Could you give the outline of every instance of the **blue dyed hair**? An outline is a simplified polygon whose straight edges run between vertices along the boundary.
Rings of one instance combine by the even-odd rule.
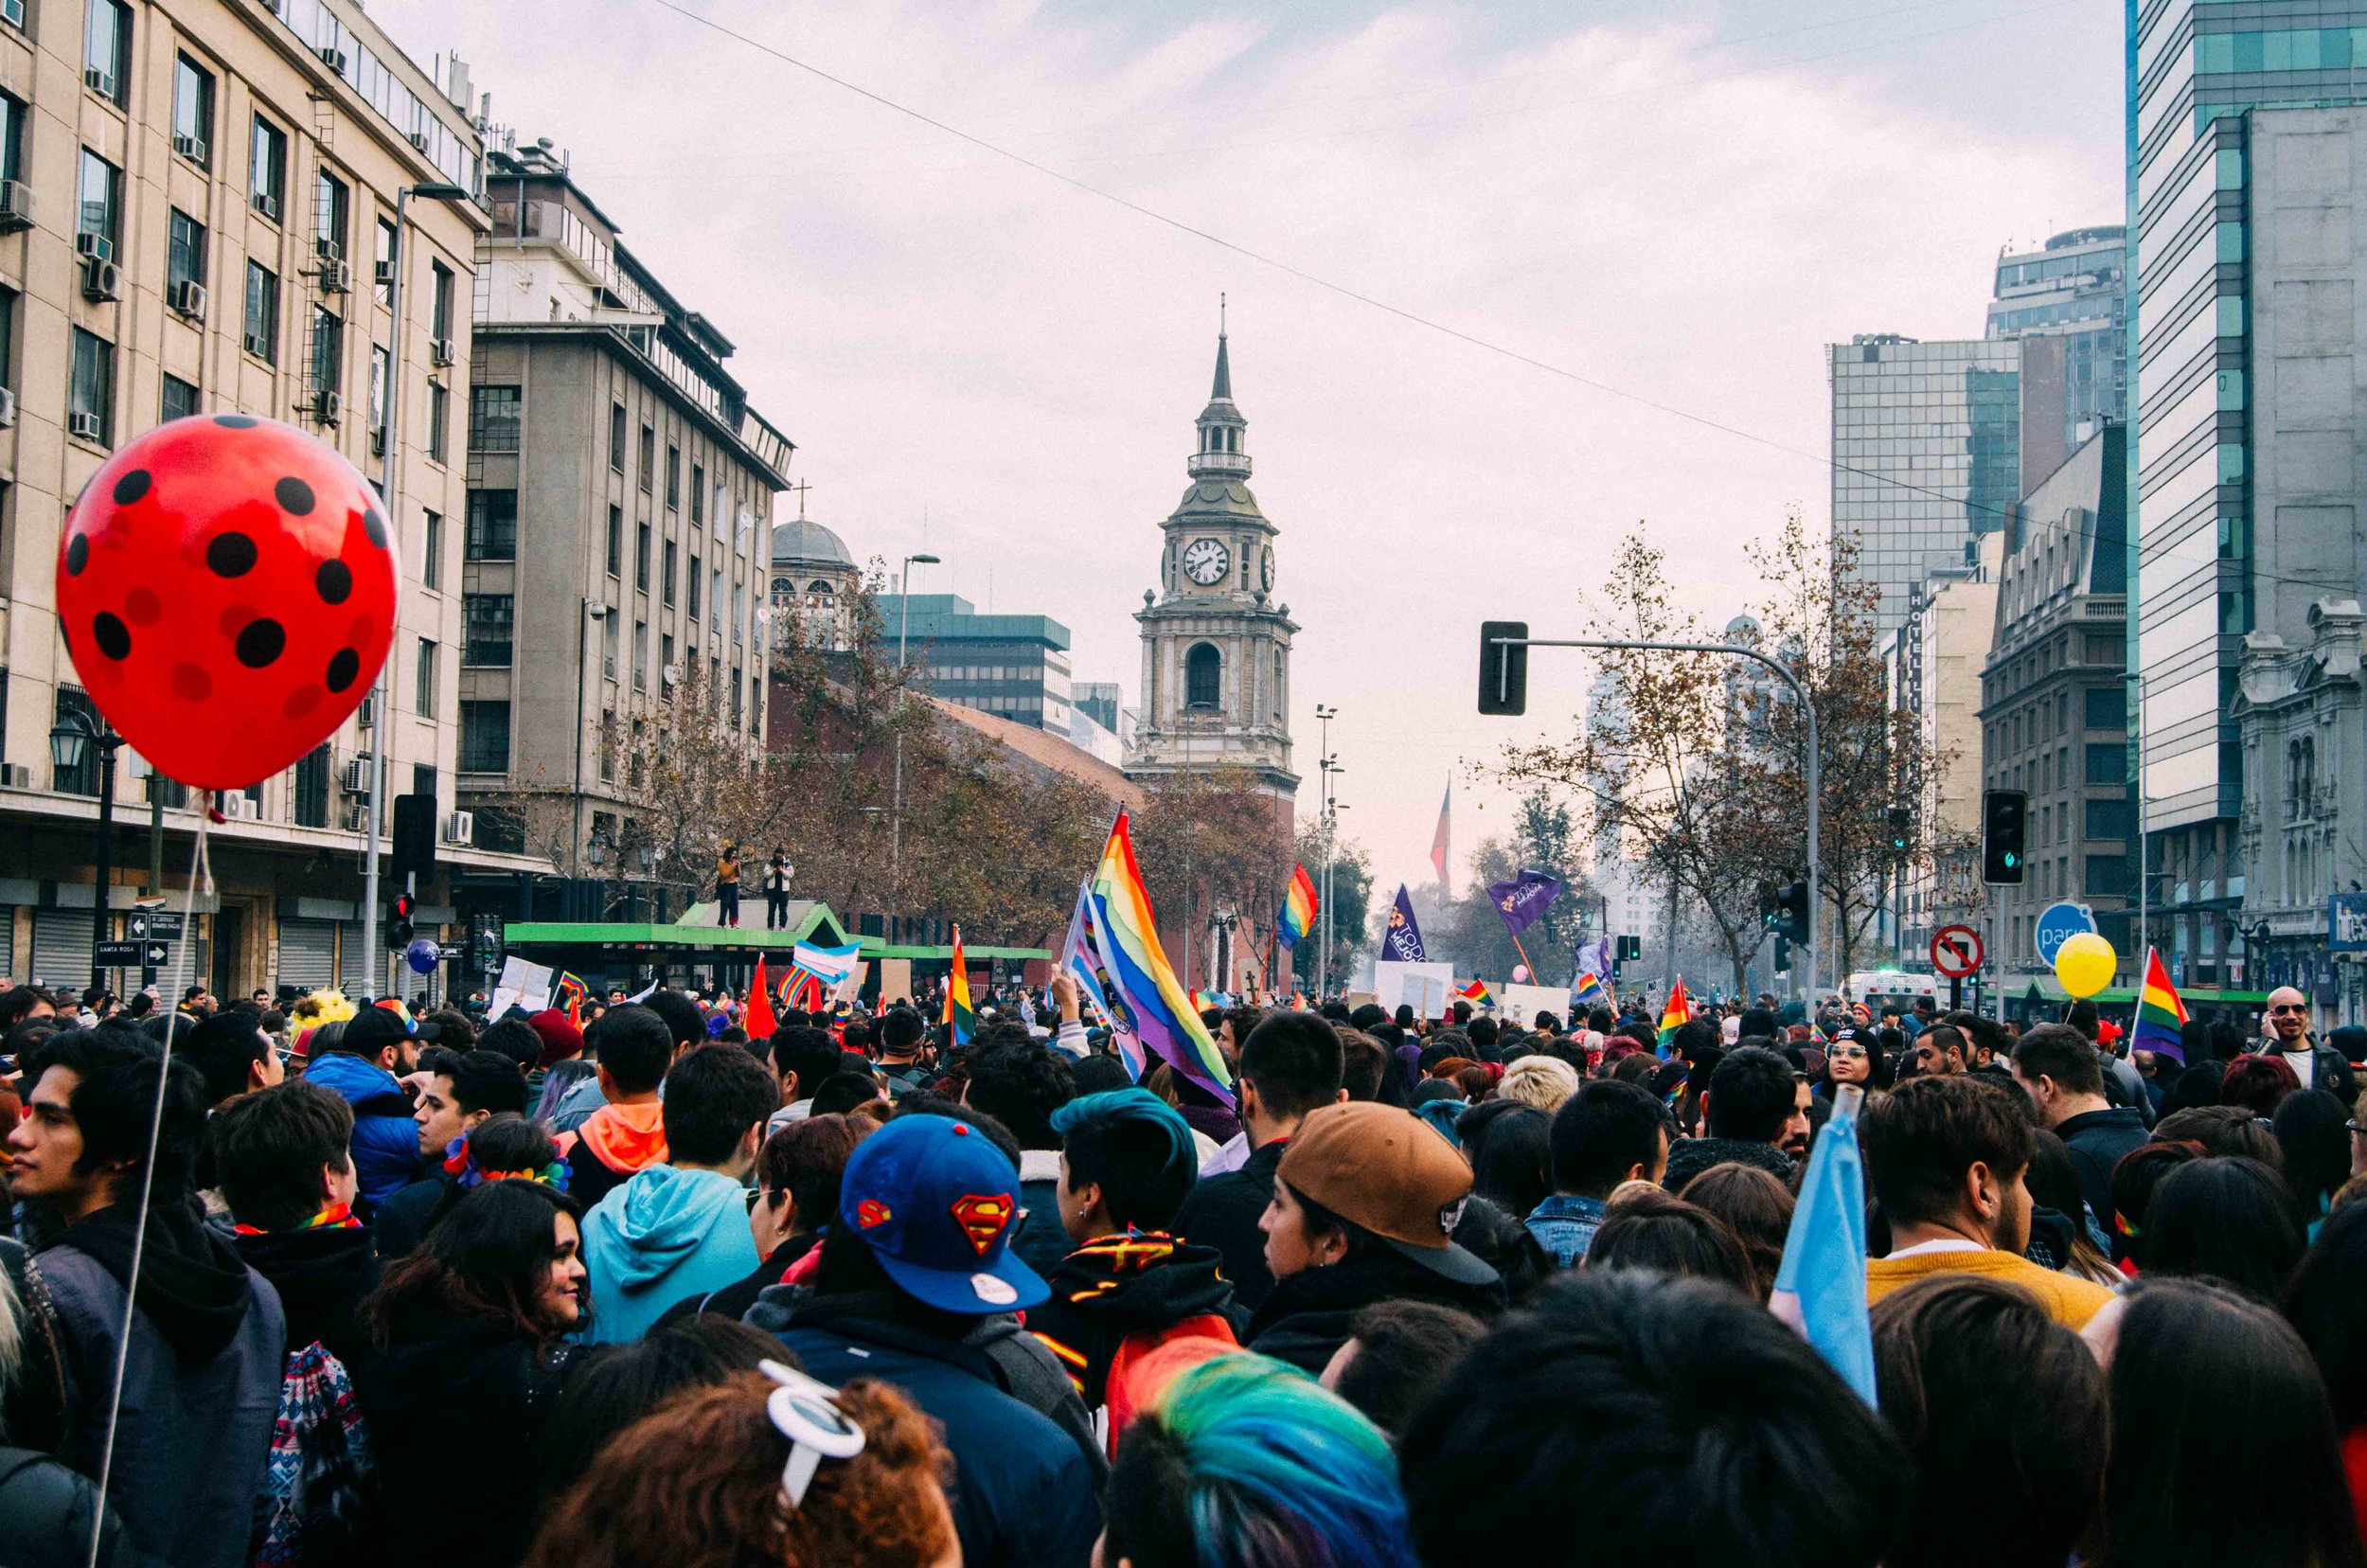
[[[1423,1102],[1414,1107],[1414,1114],[1452,1147],[1459,1149],[1463,1145],[1456,1124],[1462,1114],[1471,1108],[1459,1096],[1451,1098],[1436,1098]]]
[[[1112,1222],[1132,1229],[1161,1230],[1171,1222],[1197,1178],[1199,1161],[1189,1127],[1178,1111],[1146,1089],[1131,1087],[1081,1096],[1056,1109],[1049,1119],[1052,1129],[1060,1136],[1072,1191],[1092,1184],[1100,1185],[1103,1205]]]
[[[1245,1352],[1217,1357],[1175,1376],[1121,1439],[1109,1488],[1104,1561],[1127,1559],[1140,1568],[1415,1568],[1395,1456],[1379,1431],[1356,1409],[1294,1368],[1267,1357]]]

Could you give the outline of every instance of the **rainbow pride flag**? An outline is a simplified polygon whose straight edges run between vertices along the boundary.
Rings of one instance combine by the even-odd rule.
[[[2156,950],[2149,948],[2145,976],[2130,1043],[2132,1049],[2149,1049],[2182,1063],[2184,1060],[2182,1028],[2190,1017]]]
[[[1462,999],[1476,1005],[1486,998],[1488,991],[1484,980],[1475,978],[1466,986],[1455,989],[1455,994]]]
[[[1312,930],[1320,904],[1316,889],[1303,864],[1295,864],[1291,880],[1277,914],[1276,935],[1283,947],[1290,950]]]
[[[960,928],[955,924],[952,934],[951,973],[942,1021],[951,1026],[952,1043],[956,1046],[970,1043],[975,1025]]]
[[[1660,1045],[1665,1047],[1669,1045],[1676,1031],[1692,1019],[1692,1011],[1681,976],[1674,982],[1659,1025],[1657,1040]]]
[[[1230,1106],[1234,1101],[1231,1077],[1223,1060],[1198,1015],[1196,1002],[1176,977],[1160,945],[1152,908],[1133,853],[1127,812],[1121,811],[1116,816],[1091,883],[1095,930],[1109,967],[1109,978],[1146,1048]]]

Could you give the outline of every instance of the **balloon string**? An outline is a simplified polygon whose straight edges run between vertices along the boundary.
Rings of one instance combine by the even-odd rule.
[[[137,1288],[153,1193],[153,1180],[175,1035],[181,1019],[180,1006],[168,1000],[187,986],[193,942],[195,900],[201,882],[211,885],[206,840],[211,794],[207,793],[198,816],[188,884],[185,890],[182,935],[166,998],[169,1010],[152,1114],[126,1290],[125,1310],[115,1359],[112,1392],[85,1568],[98,1567],[131,1342]],[[98,888],[97,930],[105,931],[109,889]]]

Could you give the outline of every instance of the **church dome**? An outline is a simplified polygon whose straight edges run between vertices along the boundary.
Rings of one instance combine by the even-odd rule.
[[[834,532],[818,523],[801,518],[775,525],[773,529],[772,561],[777,564],[832,564],[852,567],[854,563],[845,544]]]

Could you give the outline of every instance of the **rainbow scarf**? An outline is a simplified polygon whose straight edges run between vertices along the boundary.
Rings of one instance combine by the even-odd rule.
[[[465,1192],[486,1182],[514,1179],[533,1181],[563,1192],[567,1187],[569,1169],[563,1162],[555,1160],[541,1169],[489,1170],[475,1165],[466,1134],[448,1144],[443,1168]]]
[[[340,1203],[326,1206],[303,1224],[285,1228],[290,1231],[305,1231],[314,1229],[347,1229],[361,1228],[363,1221],[352,1214],[349,1203]],[[270,1234],[266,1228],[243,1223],[236,1223],[233,1227],[234,1234],[240,1237],[255,1237]]]
[[[2183,1029],[2189,1015],[2156,950],[2148,947],[2145,972],[2130,1043],[2132,1049],[2148,1049],[2183,1063]]]
[[[1118,811],[1091,883],[1095,928],[1110,968],[1110,980],[1133,1021],[1142,1045],[1216,1096],[1228,1108],[1234,1104],[1231,1075],[1188,994],[1174,973],[1159,942],[1153,911],[1131,846],[1128,813]]]

